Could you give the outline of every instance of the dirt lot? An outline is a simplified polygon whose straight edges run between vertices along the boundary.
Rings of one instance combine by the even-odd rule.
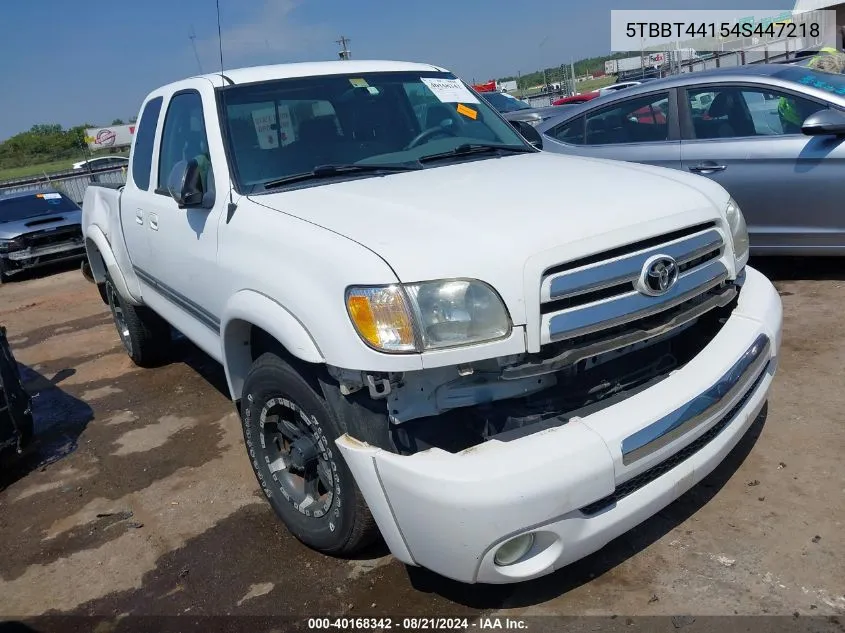
[[[411,573],[379,547],[356,560],[337,560],[313,553],[288,535],[260,496],[245,455],[239,423],[225,392],[222,369],[186,342],[175,343],[174,363],[150,371],[135,368],[123,352],[107,311],[94,288],[74,269],[0,286],[0,323],[5,324],[34,401],[39,437],[36,454],[2,471],[0,499],[0,614],[22,616],[50,613],[101,614],[261,614],[309,616],[401,613],[407,615],[663,614],[771,614],[832,615],[845,613],[845,429],[845,320],[842,316],[845,272],[842,261],[797,262],[777,260],[754,263],[775,278],[783,299],[786,319],[782,361],[767,411],[719,469],[673,505],[595,555],[547,578],[514,587],[466,587],[423,573]]]

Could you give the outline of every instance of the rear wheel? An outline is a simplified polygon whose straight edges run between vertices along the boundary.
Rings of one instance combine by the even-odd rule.
[[[128,355],[138,366],[149,367],[158,364],[166,357],[171,339],[171,330],[169,324],[156,314],[144,306],[135,306],[126,302],[116,289],[111,279],[107,278],[105,285],[105,294],[121,341]]]
[[[361,549],[374,540],[378,533],[375,523],[350,471],[335,445],[335,441],[341,434],[340,427],[315,384],[307,380],[289,364],[272,353],[265,353],[255,361],[244,383],[241,412],[244,435],[251,463],[259,483],[271,506],[295,537],[312,548],[329,554],[349,554]]]

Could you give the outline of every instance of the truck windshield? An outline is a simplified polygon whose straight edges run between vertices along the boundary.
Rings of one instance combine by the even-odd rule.
[[[315,173],[327,178],[357,178],[399,173],[402,169],[388,169],[392,165],[409,165],[433,155],[451,157],[425,163],[425,168],[439,167],[451,160],[482,160],[501,155],[505,151],[534,151],[529,144],[486,103],[449,72],[382,72],[350,75],[337,75],[297,78],[230,86],[219,92],[225,123],[232,170],[240,191],[247,193],[263,193],[268,183],[300,181],[292,176]],[[476,143],[501,148],[502,152],[448,152]],[[383,165],[386,169],[349,169],[350,165]],[[325,169],[343,165],[344,169]]]
[[[0,223],[15,222],[35,217],[51,214],[72,211],[79,211],[79,207],[71,200],[62,194],[56,193],[34,193],[34,194],[4,199],[0,197]]]

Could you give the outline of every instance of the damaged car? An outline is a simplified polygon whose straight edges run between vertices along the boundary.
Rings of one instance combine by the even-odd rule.
[[[0,194],[0,283],[25,270],[53,263],[83,258],[85,253],[81,227],[81,208],[64,193],[51,189],[39,191],[28,191],[4,194]]]

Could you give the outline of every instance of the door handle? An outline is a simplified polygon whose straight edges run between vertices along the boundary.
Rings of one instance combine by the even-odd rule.
[[[727,168],[727,165],[723,165],[712,162],[703,162],[696,165],[690,166],[689,170],[695,173],[709,173],[723,171]]]
[[[135,220],[137,224],[142,225],[144,224],[143,213],[142,209],[137,209],[136,212],[135,216]]]
[[[157,231],[158,229],[158,218],[157,214],[153,213],[150,213],[149,220],[149,225],[151,230]]]

